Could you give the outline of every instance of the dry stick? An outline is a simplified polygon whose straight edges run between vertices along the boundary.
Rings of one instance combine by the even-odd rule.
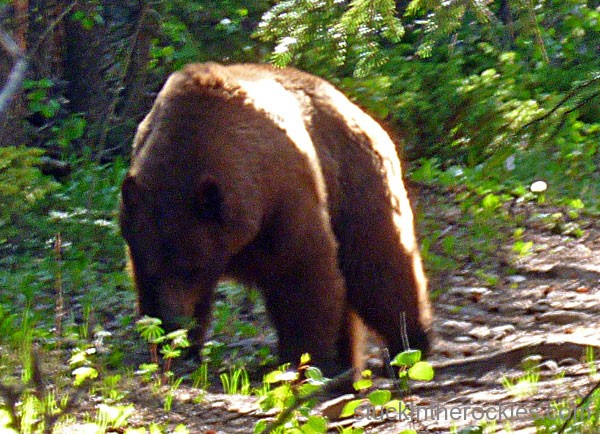
[[[410,351],[410,344],[407,331],[406,312],[402,310],[401,315],[401,335],[403,346],[403,351]],[[407,396],[411,395],[410,381],[406,381],[406,390],[404,391]],[[415,425],[415,420],[412,418],[410,424],[413,428]]]
[[[579,404],[570,412],[569,416],[563,423],[560,428],[557,432],[557,434],[563,434],[566,429],[568,425],[575,415],[577,411],[581,408],[592,395],[594,392],[600,388],[600,382],[598,382],[585,396]]]
[[[277,418],[276,420],[267,426],[260,434],[270,434],[277,428],[286,422],[290,415],[303,404],[318,396],[325,394],[333,390],[350,379],[353,378],[355,370],[353,369],[349,369],[335,377],[325,384],[322,388],[315,391],[304,397],[299,397],[294,405],[285,409]]]
[[[403,351],[407,351],[410,350],[410,345],[408,337],[406,322],[406,315],[404,311],[402,311],[401,314],[401,325],[400,323],[401,328],[400,331],[403,348]]]
[[[64,293],[62,279],[62,241],[61,234],[57,233],[54,246],[56,267],[56,271],[55,288],[57,297],[55,311],[55,325],[56,331],[57,347],[60,348],[62,332],[62,324],[65,313],[64,308]]]

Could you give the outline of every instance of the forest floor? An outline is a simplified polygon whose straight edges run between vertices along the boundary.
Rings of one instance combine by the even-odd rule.
[[[600,227],[591,221],[583,224],[584,234],[578,238],[558,234],[539,224],[532,213],[523,239],[534,243],[529,255],[511,259],[510,267],[501,258],[496,269],[497,281],[485,286],[472,268],[466,267],[431,278],[432,291],[438,294],[434,301],[435,315],[434,330],[436,336],[432,352],[427,358],[436,368],[434,381],[427,383],[413,383],[410,393],[403,392],[402,400],[412,406],[417,419],[410,422],[376,416],[342,420],[339,425],[364,427],[366,433],[395,433],[411,428],[418,432],[445,433],[464,427],[486,426],[486,432],[506,432],[535,433],[534,421],[545,415],[554,415],[555,423],[559,422],[600,379],[590,347],[600,354],[600,249]],[[256,398],[199,391],[184,382],[176,391],[172,409],[165,413],[162,398],[150,390],[152,386],[136,387],[124,401],[135,404],[135,413],[128,421],[133,426],[146,426],[152,421],[173,427],[183,423],[191,433],[252,433],[255,422],[267,416],[258,409]],[[337,406],[328,401],[325,411],[331,420]],[[510,250],[510,244],[496,247],[499,255]],[[81,426],[65,427],[64,432],[80,432]],[[534,368],[524,368],[523,361],[527,357]],[[490,418],[485,422],[482,411]]]

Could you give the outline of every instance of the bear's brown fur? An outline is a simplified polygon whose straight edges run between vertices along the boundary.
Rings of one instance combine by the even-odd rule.
[[[308,352],[329,374],[350,363],[360,367],[361,342],[357,316],[382,336],[393,354],[402,350],[403,311],[410,345],[427,350],[431,314],[422,265],[414,233],[413,215],[402,181],[400,165],[394,145],[383,129],[325,80],[294,69],[247,64],[226,66],[211,63],[190,65],[169,77],[149,114],[140,125],[134,142],[132,165],[122,187],[121,228],[127,242],[142,314],[161,318],[172,328],[179,316],[196,319],[195,336],[201,341],[207,326],[214,287],[224,275],[262,290],[271,320],[278,331],[281,361],[298,361],[301,354]]]

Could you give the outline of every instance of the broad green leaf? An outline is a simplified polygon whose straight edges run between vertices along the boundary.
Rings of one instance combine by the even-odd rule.
[[[268,424],[268,420],[264,419],[260,419],[256,424],[254,428],[254,434],[259,434],[265,430]]]
[[[85,380],[97,378],[98,374],[97,370],[91,367],[80,367],[72,371],[72,375],[75,375],[74,385],[77,386],[81,385]]]
[[[275,370],[265,375],[263,382],[269,384],[275,383],[280,381],[280,378],[283,372],[279,370]]]
[[[370,388],[372,385],[372,380],[370,379],[363,379],[356,381],[353,385],[354,389],[358,391]]]
[[[408,366],[408,367],[412,366],[421,360],[421,350],[409,350],[398,354],[393,359],[390,364],[393,366]]]
[[[327,421],[324,417],[320,416],[310,416],[307,422],[303,425],[301,429],[303,433],[308,434],[321,434],[327,432]]]
[[[302,365],[306,365],[310,363],[311,359],[311,358],[310,354],[306,353],[305,353],[301,355],[300,364]]]
[[[308,378],[312,380],[321,382],[325,380],[325,379],[322,373],[319,368],[313,367],[309,367],[304,371],[304,375]]]
[[[408,375],[410,379],[414,380],[423,381],[431,381],[434,376],[434,372],[433,368],[430,363],[426,362],[418,362],[412,366],[408,371]]]
[[[390,391],[388,390],[375,390],[368,395],[368,399],[373,405],[378,406],[383,405],[390,401],[392,395]]]
[[[346,403],[340,415],[340,418],[344,418],[354,416],[355,412],[356,409],[366,401],[363,399],[355,399],[357,400],[348,401],[350,402]]]
[[[399,399],[395,399],[393,400],[388,401],[390,402],[385,403],[384,407],[388,409],[393,409],[400,413],[405,407],[406,406],[403,401],[397,400]]]

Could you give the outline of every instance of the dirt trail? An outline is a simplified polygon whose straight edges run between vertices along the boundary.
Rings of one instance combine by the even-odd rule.
[[[433,385],[413,388],[417,405],[423,406],[421,420],[412,426],[420,432],[447,432],[453,427],[472,426],[481,423],[482,411],[496,420],[497,433],[509,428],[516,432],[534,432],[534,414],[544,414],[551,410],[551,402],[565,400],[568,408],[574,408],[576,398],[585,395],[600,377],[590,373],[591,364],[585,361],[586,347],[594,347],[597,358],[600,351],[600,230],[589,228],[581,239],[535,232],[527,237],[534,242],[534,253],[517,261],[517,274],[502,276],[498,285],[491,288],[469,285],[470,277],[451,277],[446,290],[435,303],[436,315],[435,328],[439,338],[430,361],[436,365],[436,380]],[[529,390],[523,385],[508,389],[503,383],[504,376],[515,379],[524,375],[522,360],[533,355],[533,363],[538,367],[539,381]],[[396,433],[403,427],[410,427],[408,423],[387,423],[377,425],[366,432]],[[453,408],[456,416],[449,413]]]

